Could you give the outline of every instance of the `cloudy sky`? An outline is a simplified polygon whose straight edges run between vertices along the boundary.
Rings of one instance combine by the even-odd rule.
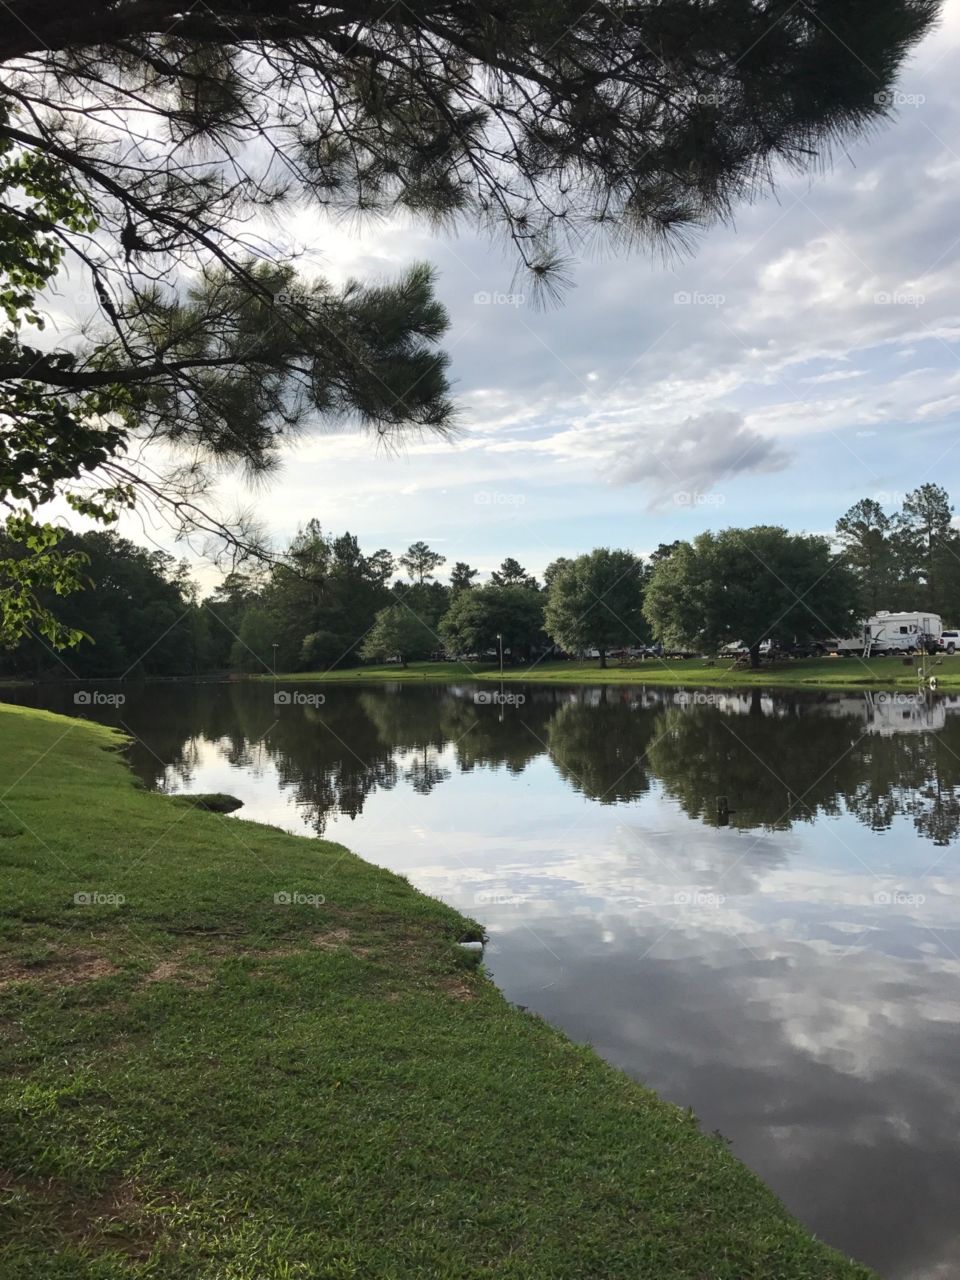
[[[280,545],[311,515],[332,532],[355,531],[365,548],[400,550],[417,538],[487,571],[509,553],[537,572],[552,559],[606,544],[647,552],[660,543],[713,527],[778,521],[795,530],[830,531],[840,513],[864,495],[895,508],[904,492],[930,479],[946,486],[960,503],[960,296],[960,106],[954,86],[960,66],[960,0],[948,0],[940,27],[903,69],[895,118],[878,134],[838,153],[822,175],[783,178],[776,196],[739,211],[735,225],[707,233],[694,256],[665,264],[640,255],[617,259],[602,253],[579,263],[573,287],[561,308],[540,312],[513,295],[513,258],[476,236],[434,237],[414,225],[378,226],[356,235],[304,212],[282,228],[290,244],[332,278],[391,276],[411,260],[432,260],[439,272],[438,291],[453,317],[448,340],[463,428],[456,442],[412,442],[400,455],[378,454],[371,439],[349,434],[309,436],[287,455],[283,469],[255,504]]]

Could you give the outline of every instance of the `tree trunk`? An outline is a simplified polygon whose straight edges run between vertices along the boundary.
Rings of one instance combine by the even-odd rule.
[[[599,658],[599,666],[601,669],[605,669],[607,664],[606,661],[606,651],[602,648],[598,648]]]
[[[759,645],[754,645],[749,649],[750,661],[750,665],[751,669],[759,669],[760,665],[760,649]]]

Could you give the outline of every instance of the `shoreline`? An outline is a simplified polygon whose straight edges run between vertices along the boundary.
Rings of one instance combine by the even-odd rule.
[[[610,684],[742,689],[759,688],[772,691],[796,689],[850,691],[895,689],[916,691],[920,685],[915,669],[905,667],[901,659],[822,658],[801,660],[781,666],[756,670],[726,666],[697,659],[674,662],[652,659],[638,666],[598,668],[595,663],[554,662],[504,669],[501,677],[499,667],[440,662],[411,663],[408,667],[388,666],[337,669],[329,671],[250,675],[246,679],[276,683],[320,682],[365,684],[392,681],[449,683],[468,680],[585,685]],[[960,658],[945,658],[929,668],[940,692],[960,691]]]
[[[124,735],[92,722],[0,705],[0,764],[9,787],[0,821],[0,856],[9,890],[0,928],[0,1026],[17,1032],[0,1040],[0,1088],[20,1123],[0,1131],[0,1158],[13,1188],[0,1262],[6,1276],[37,1274],[52,1253],[77,1278],[206,1275],[212,1263],[242,1280],[287,1268],[290,1274],[487,1277],[554,1280],[656,1273],[660,1280],[731,1274],[745,1280],[870,1280],[873,1273],[814,1239],[718,1138],[702,1133],[691,1113],[663,1100],[535,1016],[511,1005],[458,942],[479,936],[480,925],[339,845],[216,814],[138,787],[121,754]]]
[[[916,669],[899,658],[831,658],[805,659],[755,670],[696,659],[671,662],[654,659],[627,668],[614,664],[602,669],[594,663],[554,662],[504,668],[502,675],[497,665],[423,661],[402,666],[385,664],[318,671],[271,673],[213,673],[179,676],[112,677],[103,675],[74,678],[0,678],[0,690],[54,685],[67,688],[154,684],[168,685],[265,683],[294,685],[304,683],[380,684],[451,683],[470,681],[572,685],[643,685],[681,688],[790,690],[881,691],[886,690],[960,692],[960,655],[930,660],[925,684],[921,685]]]

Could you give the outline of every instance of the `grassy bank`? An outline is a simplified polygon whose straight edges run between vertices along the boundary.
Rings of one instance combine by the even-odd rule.
[[[613,661],[603,670],[596,661],[547,662],[505,668],[503,679],[549,683],[645,683],[650,685],[782,688],[824,686],[836,689],[893,688],[917,688],[917,673],[900,658],[831,658],[827,657],[780,663],[752,671],[748,668],[732,668],[730,662],[699,659],[661,661],[653,658],[626,668]],[[293,673],[276,676],[276,681],[295,683],[312,680],[359,682],[392,680],[413,681],[453,681],[471,678],[500,680],[499,666],[492,664],[466,664],[454,662],[421,662],[402,667],[394,665],[359,667],[323,672]],[[930,668],[941,690],[960,689],[960,657],[945,657]]]
[[[136,789],[110,730],[41,712],[0,706],[0,857],[5,890],[0,943],[0,1088],[5,1118],[0,1127],[0,1276],[7,1280],[111,1280],[122,1277],[249,1280],[449,1278],[715,1280],[851,1280],[871,1274],[815,1242],[720,1141],[702,1134],[691,1116],[659,1099],[543,1023],[508,1005],[455,943],[477,926],[339,846],[236,820]]]

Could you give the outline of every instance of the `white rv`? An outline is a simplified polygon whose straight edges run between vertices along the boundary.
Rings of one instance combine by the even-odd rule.
[[[861,628],[861,635],[853,637],[831,637],[815,642],[812,647],[815,654],[821,655],[832,654],[845,657],[854,655],[858,656],[863,654],[865,650],[865,642]]]
[[[942,631],[942,620],[938,614],[923,612],[899,612],[881,611],[867,619],[864,625],[864,654],[869,655],[923,652],[936,652]]]

